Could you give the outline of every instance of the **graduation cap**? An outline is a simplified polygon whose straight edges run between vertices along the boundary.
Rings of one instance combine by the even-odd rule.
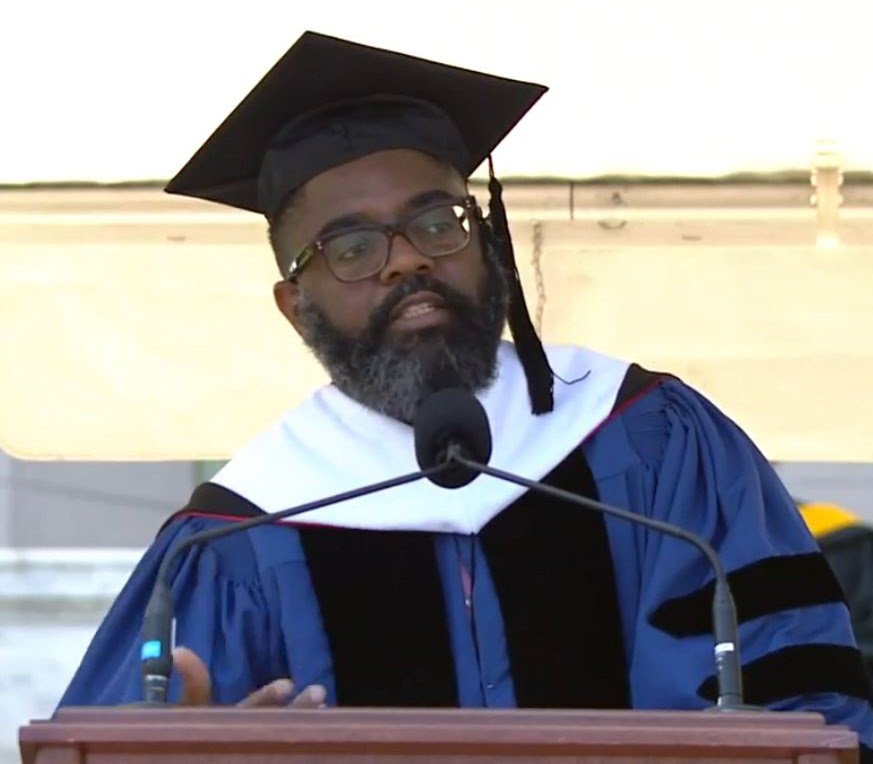
[[[196,197],[264,214],[273,221],[291,195],[310,179],[331,168],[378,151],[400,148],[419,150],[446,161],[466,178],[487,158],[489,162],[489,227],[512,279],[508,322],[525,370],[534,414],[552,410],[553,375],[525,304],[502,199],[502,188],[493,171],[491,152],[544,93],[547,87],[459,68],[307,31],[255,86],[164,189],[170,193]]]

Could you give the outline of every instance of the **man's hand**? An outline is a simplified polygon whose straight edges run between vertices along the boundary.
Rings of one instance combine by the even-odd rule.
[[[254,692],[237,704],[240,707],[261,707],[290,705],[289,707],[311,709],[324,707],[326,696],[325,688],[317,684],[305,688],[288,704],[294,692],[294,683],[289,679],[277,679]],[[206,664],[191,650],[184,647],[178,647],[173,650],[173,666],[182,678],[183,688],[180,705],[208,705],[212,704],[211,682]]]

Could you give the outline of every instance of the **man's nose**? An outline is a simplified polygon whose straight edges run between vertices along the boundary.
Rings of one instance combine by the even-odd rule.
[[[383,284],[391,285],[415,273],[426,273],[432,271],[434,267],[433,259],[420,253],[403,234],[396,234],[391,241],[389,258],[380,274],[380,280]]]

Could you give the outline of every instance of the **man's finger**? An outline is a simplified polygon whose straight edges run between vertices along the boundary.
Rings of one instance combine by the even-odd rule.
[[[289,705],[294,708],[301,709],[319,708],[324,707],[326,699],[326,689],[320,685],[310,685],[300,692]]]
[[[172,654],[174,670],[178,672],[182,680],[182,692],[179,705],[209,705],[211,701],[211,682],[207,666],[192,650],[184,647],[175,647]]]
[[[294,688],[293,682],[289,679],[278,679],[262,687],[251,694],[238,704],[239,707],[251,707],[282,706],[288,703],[293,694]]]

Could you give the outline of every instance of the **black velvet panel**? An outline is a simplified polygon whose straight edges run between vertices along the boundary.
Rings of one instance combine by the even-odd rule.
[[[233,491],[215,483],[205,482],[195,488],[188,503],[182,512],[187,511],[191,512],[206,511],[210,513],[227,516],[235,516],[245,518],[264,514],[264,511],[252,502]]]
[[[844,601],[843,593],[828,563],[820,552],[767,558],[729,573],[728,578],[737,609],[738,622],[742,623],[766,615],[790,609]],[[711,632],[712,604],[715,584],[711,582],[704,587],[690,594],[669,600],[656,609],[649,619],[652,625],[676,637],[687,637]]]
[[[836,693],[865,700],[869,700],[869,690],[860,653],[854,648],[829,644],[810,644],[789,647],[770,653],[743,666],[744,696],[747,703],[762,706],[784,699],[814,693]],[[700,696],[713,701],[717,700],[717,685],[715,676],[711,676],[702,683],[698,690]]]
[[[409,532],[384,532],[315,527],[298,527],[332,655],[338,702],[341,706],[384,706],[451,707],[459,704],[442,587],[438,572],[432,534]]]
[[[665,373],[649,371],[635,363],[630,364],[617,394],[612,413],[615,413],[626,404],[638,397],[659,382],[666,379],[675,378]]]
[[[240,495],[222,486],[207,482],[197,486],[193,492],[186,506],[169,516],[164,522],[158,532],[159,533],[176,519],[188,515],[213,515],[218,518],[237,519],[246,519],[264,514],[264,511],[251,502]]]
[[[583,708],[624,708],[630,706],[625,656],[612,559],[602,514],[529,492],[492,520],[479,534],[500,601],[517,703],[521,707]],[[597,499],[594,480],[580,448],[554,470],[544,482]]]

